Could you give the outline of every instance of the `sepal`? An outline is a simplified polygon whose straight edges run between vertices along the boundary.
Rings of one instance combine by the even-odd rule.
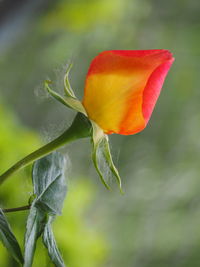
[[[50,84],[52,84],[52,81],[48,80],[46,80],[44,84],[45,86],[45,88],[50,95],[58,101],[63,104],[69,108],[73,109],[86,115],[86,113],[85,109],[82,104],[77,98],[70,96],[62,96],[53,90],[51,89]]]
[[[73,65],[71,62],[67,67],[66,72],[66,74],[64,76],[64,91],[66,96],[76,98],[76,97],[71,87],[69,80],[69,74],[71,69]]]
[[[108,183],[110,177],[114,176],[115,180],[116,179],[119,186],[121,192],[122,192],[121,183],[121,179],[118,171],[113,162],[110,150],[108,137],[103,131],[95,122],[91,121],[93,130],[92,139],[93,150],[92,153],[92,157],[94,165],[100,177],[102,182],[105,186],[107,189],[111,189]]]
[[[52,81],[50,80],[45,80],[44,84],[45,88],[50,95],[58,101],[68,107],[84,114],[84,115],[88,115],[87,114],[84,107],[80,101],[76,98],[75,94],[72,89],[69,80],[69,74],[72,67],[72,64],[69,64],[66,70],[66,74],[64,76],[64,96],[62,96],[53,90],[51,89],[50,84],[52,84]]]

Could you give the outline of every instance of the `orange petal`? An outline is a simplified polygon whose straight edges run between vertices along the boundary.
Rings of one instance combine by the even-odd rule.
[[[100,53],[92,62],[89,69],[86,80],[84,93],[83,104],[87,112],[89,118],[96,122],[104,131],[106,133],[132,134],[141,131],[146,125],[150,117],[161,88],[168,70],[172,62],[172,55],[166,50],[155,50],[131,51],[114,50]]]

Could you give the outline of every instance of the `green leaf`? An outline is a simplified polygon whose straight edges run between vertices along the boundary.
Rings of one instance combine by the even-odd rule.
[[[27,222],[26,229],[25,242],[24,261],[24,267],[31,267],[32,265],[34,255],[36,246],[37,239],[39,238],[43,231],[45,223],[45,214],[41,212],[41,211],[34,207],[34,201],[30,210],[30,211]]]
[[[10,226],[2,210],[0,208],[0,239],[5,247],[6,247],[8,251],[19,263],[23,264],[23,258],[21,250],[18,242],[12,231]]]
[[[64,157],[58,152],[54,152],[49,155],[35,162],[33,169],[32,176],[34,191],[36,197],[32,204],[27,222],[26,232],[25,239],[25,246],[24,267],[31,267],[32,265],[37,239],[41,236],[43,236],[43,241],[48,250],[50,256],[52,261],[59,266],[64,266],[64,263],[57,248],[57,246],[51,228],[51,223],[57,214],[61,214],[62,207],[66,194],[67,188],[65,176],[65,167],[66,165]]]
[[[70,108],[82,113],[87,116],[85,109],[82,104],[77,98],[72,96],[69,94],[64,97],[60,95],[56,92],[50,88],[49,84],[53,83],[47,79],[45,82],[45,87],[49,94],[58,101],[63,104],[69,108]]]
[[[49,255],[53,263],[58,267],[64,267],[65,265],[58,249],[57,246],[53,233],[51,227],[52,220],[54,219],[53,216],[49,216],[48,222],[46,224],[44,230],[43,236],[43,240],[44,244],[48,250]]]
[[[37,197],[36,200],[35,205],[38,206],[45,211],[52,214],[61,214],[62,207],[66,194],[67,188],[65,176],[65,167],[66,165],[64,157],[60,153],[54,152],[40,160],[36,161],[33,168],[32,177],[34,189],[34,193]]]
[[[92,139],[93,147],[92,160],[93,158],[94,165],[101,179],[101,180],[108,190],[111,187],[109,186],[107,181],[108,181],[110,177],[114,176],[117,181],[118,184],[121,192],[122,192],[121,185],[121,179],[118,171],[113,162],[112,157],[110,151],[109,143],[107,135],[105,135],[102,129],[94,122],[92,122],[93,130],[93,135]]]

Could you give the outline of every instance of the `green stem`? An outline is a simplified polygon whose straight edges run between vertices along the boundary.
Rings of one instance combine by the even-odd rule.
[[[54,140],[35,151],[25,157],[19,161],[10,168],[4,173],[0,176],[0,184],[1,184],[9,177],[13,174],[20,169],[21,169],[33,162],[39,159],[57,149],[65,144],[69,143],[78,139],[88,137],[91,135],[91,125],[89,121],[83,114],[79,113],[78,113],[73,122],[70,128],[57,138]]]
[[[20,211],[29,210],[31,207],[31,205],[28,205],[24,206],[15,208],[3,209],[1,210],[5,213]]]

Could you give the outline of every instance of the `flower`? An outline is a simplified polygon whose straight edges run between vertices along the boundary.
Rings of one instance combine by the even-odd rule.
[[[159,50],[118,50],[104,51],[94,58],[90,66],[86,79],[83,101],[82,102],[89,118],[95,122],[103,129],[104,133],[109,134],[114,133],[126,135],[134,134],[143,130],[146,126],[150,118],[155,105],[160,93],[165,78],[174,60],[171,53],[167,50],[161,49]]]
[[[92,145],[92,157],[94,165],[102,181],[106,188],[110,189],[108,182],[111,176],[115,177],[121,191],[121,179],[118,171],[113,162],[107,134],[115,133],[127,135],[134,134],[144,129],[148,122],[160,93],[165,78],[174,60],[171,53],[167,50],[140,50],[136,51],[132,50],[128,51],[117,50],[105,51],[95,57],[90,66],[86,79],[83,101],[79,101],[72,90],[69,81],[69,73],[71,65],[68,66],[64,79],[64,96],[62,96],[50,88],[51,81],[45,81],[45,87],[51,96],[66,106],[77,111],[78,113],[70,128],[48,146],[54,149],[63,144],[75,139],[87,137],[91,137]],[[46,154],[47,149],[45,145],[44,150]]]

